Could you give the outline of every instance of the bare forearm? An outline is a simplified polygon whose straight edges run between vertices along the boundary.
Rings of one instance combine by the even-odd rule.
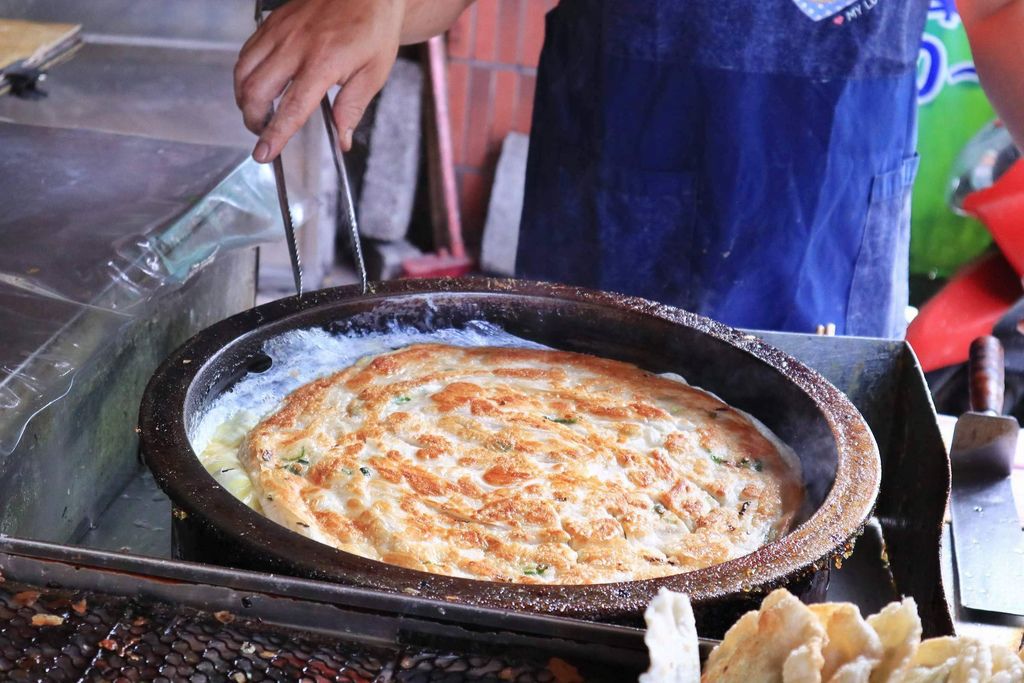
[[[983,87],[1019,147],[1024,148],[1024,0],[959,0],[958,6],[972,49],[975,64]]]
[[[402,44],[409,44],[421,42],[446,31],[451,27],[462,12],[471,4],[474,0],[406,0],[405,18],[402,29],[401,38]]]

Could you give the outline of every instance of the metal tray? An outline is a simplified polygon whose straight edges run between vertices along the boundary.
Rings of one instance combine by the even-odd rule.
[[[484,651],[507,656],[524,651],[535,665],[551,656],[577,661],[620,666],[617,680],[630,681],[647,665],[641,630],[469,607],[399,595],[386,595],[339,585],[170,561],[170,504],[141,468],[104,514],[85,525],[93,527],[64,546],[0,537],[0,570],[8,581],[124,596],[130,600],[164,603],[162,609],[199,610],[190,623],[211,626],[210,613],[225,610],[239,617],[233,627],[265,626],[278,642],[303,641],[311,633],[348,643],[388,645],[392,654],[426,642],[438,650]],[[767,341],[810,365],[847,394],[866,418],[878,442],[885,470],[876,514],[881,522],[868,525],[852,556],[831,573],[826,599],[854,601],[868,614],[902,594],[916,597],[928,637],[953,632],[939,570],[939,539],[948,486],[948,463],[924,381],[912,352],[904,342],[759,333]],[[421,680],[473,680],[468,674],[450,675]],[[59,496],[42,496],[58,509],[67,503]],[[131,552],[154,556],[145,558],[124,554]],[[73,457],[55,461],[72,463]],[[86,550],[83,545],[107,551]],[[0,642],[4,626],[0,617]]]
[[[766,341],[806,363],[847,394],[866,419],[878,442],[884,469],[875,522],[867,526],[851,557],[831,571],[826,599],[856,602],[867,614],[904,595],[912,595],[918,602],[927,637],[953,633],[953,626],[940,572],[940,539],[949,483],[948,460],[922,373],[910,347],[905,342],[778,333],[756,333]],[[169,557],[171,552],[171,505],[145,470],[140,470],[132,483],[76,544],[113,551]]]
[[[642,630],[466,606],[274,575],[222,569],[181,562],[107,553],[2,537],[0,549],[0,678],[19,680],[156,680],[281,680],[408,681],[557,681],[559,671],[576,670],[585,681],[632,681],[648,665]],[[63,623],[33,626],[34,615],[52,615]],[[705,655],[711,643],[702,643]]]

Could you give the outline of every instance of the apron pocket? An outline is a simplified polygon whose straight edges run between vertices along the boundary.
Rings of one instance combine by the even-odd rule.
[[[694,227],[696,212],[695,175],[684,171],[653,171],[604,167],[599,174],[595,196],[595,203],[601,259],[600,286],[604,289],[641,296],[676,305],[685,305],[691,276],[691,254],[694,247]]]
[[[898,169],[875,176],[872,182],[869,208],[860,250],[855,265],[848,302],[845,331],[847,335],[901,338],[906,330],[905,310],[908,303],[908,292],[911,191],[920,158],[916,154],[905,159]]]

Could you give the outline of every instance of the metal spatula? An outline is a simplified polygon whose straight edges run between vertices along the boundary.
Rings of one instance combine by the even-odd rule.
[[[953,543],[961,604],[966,608],[1006,614],[1024,615],[1024,535],[1014,502],[1010,479],[1019,430],[1016,419],[1002,415],[1004,385],[1003,348],[996,337],[981,337],[970,348],[970,411],[957,420],[950,453],[952,472],[952,487],[950,505],[953,527]]]

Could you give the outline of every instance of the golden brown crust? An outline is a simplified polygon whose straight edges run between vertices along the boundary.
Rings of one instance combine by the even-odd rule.
[[[296,531],[349,552],[423,571],[497,581],[576,584],[651,578],[708,566],[752,551],[786,528],[803,495],[799,476],[765,435],[746,417],[705,392],[622,362],[559,351],[424,344],[363,360],[338,373],[303,386],[286,399],[282,407],[252,430],[240,455],[268,516]]]

